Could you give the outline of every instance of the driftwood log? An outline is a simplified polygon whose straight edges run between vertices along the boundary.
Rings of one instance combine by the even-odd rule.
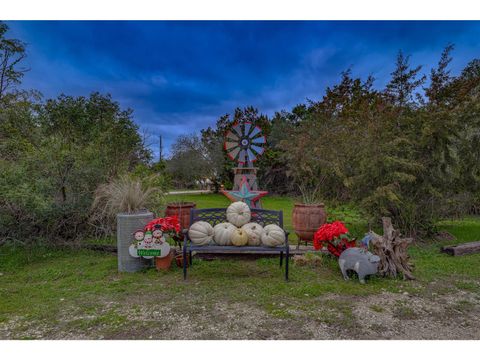
[[[382,276],[391,277],[395,277],[402,275],[404,280],[411,280],[415,279],[412,273],[413,264],[410,263],[407,248],[411,244],[413,240],[412,238],[404,238],[400,237],[400,231],[393,228],[391,220],[389,217],[382,218],[383,226],[383,237],[371,231],[370,233],[372,237],[370,243],[372,246],[372,252],[380,257],[380,263],[378,269],[378,273]]]
[[[475,253],[480,253],[480,241],[475,241],[477,242],[472,242],[460,244],[455,246],[451,245],[452,246],[446,246],[442,248],[442,252],[446,253],[453,256],[458,256],[470,254]]]

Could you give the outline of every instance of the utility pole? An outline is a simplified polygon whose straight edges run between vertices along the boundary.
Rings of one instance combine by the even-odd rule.
[[[163,152],[162,140],[162,136],[160,135],[159,135],[159,162],[161,162],[163,157],[162,151]]]

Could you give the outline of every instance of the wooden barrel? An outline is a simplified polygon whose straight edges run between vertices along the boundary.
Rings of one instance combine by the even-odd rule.
[[[313,237],[318,228],[326,222],[327,215],[323,203],[321,204],[295,204],[292,215],[292,220],[294,229],[296,234],[300,240],[307,241],[313,241]]]
[[[165,212],[165,216],[174,216],[174,215],[178,216],[181,228],[181,230],[189,228],[190,224],[190,214],[192,209],[196,207],[196,204],[192,202],[186,202],[184,203],[174,203],[168,204]]]

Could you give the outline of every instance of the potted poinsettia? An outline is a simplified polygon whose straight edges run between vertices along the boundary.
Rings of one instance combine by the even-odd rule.
[[[179,220],[178,216],[167,216],[162,218],[158,218],[151,221],[144,228],[156,229],[162,230],[163,234],[168,235],[172,237],[176,236],[180,233],[181,229]]]
[[[162,231],[173,239],[177,246],[179,246],[181,251],[181,243],[179,239],[181,238],[183,225],[181,221],[177,215],[167,216],[166,217],[154,220],[156,227],[161,226]],[[178,267],[183,267],[183,253],[177,251],[175,257],[176,263]],[[172,254],[175,252],[173,249]],[[188,254],[187,256],[187,262],[188,260]]]
[[[175,255],[175,249],[171,249],[166,241],[166,237],[170,237],[173,238],[177,237],[180,232],[180,224],[179,220],[177,216],[166,216],[168,217],[158,218],[151,221],[145,226],[145,232],[151,232],[155,241],[159,243],[159,246],[166,246],[168,253],[166,256],[159,256],[155,257],[155,264],[158,270],[164,270],[169,268],[173,259]]]
[[[321,226],[316,232],[314,236],[314,249],[319,250],[326,246],[328,251],[334,256],[339,257],[342,252],[348,248],[355,247],[356,243],[354,239],[350,239],[350,235],[348,230],[342,221],[335,221],[331,223],[326,223]]]

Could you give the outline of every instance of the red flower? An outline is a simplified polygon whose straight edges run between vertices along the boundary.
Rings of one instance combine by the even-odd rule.
[[[177,235],[179,234],[181,230],[179,221],[178,216],[170,216],[172,217],[158,218],[151,221],[147,224],[145,226],[145,230],[151,230],[155,227],[161,226],[160,227],[160,229],[164,232],[171,233],[173,237],[173,235]]]
[[[314,235],[314,248],[318,250],[324,247],[325,243],[327,243],[327,250],[336,257],[340,256],[341,252],[350,247],[355,247],[355,240],[348,240],[348,230],[345,226],[341,221],[335,221],[331,223],[326,223],[321,226]],[[340,238],[342,235],[346,235],[344,237]]]

